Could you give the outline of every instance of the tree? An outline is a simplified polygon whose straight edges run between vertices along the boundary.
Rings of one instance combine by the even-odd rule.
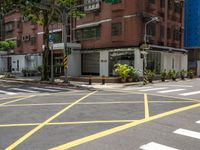
[[[16,46],[16,42],[14,41],[0,41],[0,51],[6,51],[12,49]]]
[[[77,4],[77,0],[15,0],[14,4],[12,0],[4,0],[2,5],[6,6],[7,11],[13,8],[14,7],[20,10],[21,13],[31,21],[34,23],[42,24],[43,26],[43,33],[44,31],[43,38],[43,45],[45,45],[45,48],[43,54],[43,63],[42,76],[42,80],[48,80],[48,66],[49,46],[49,41],[48,36],[49,38],[49,24],[56,22],[61,21],[60,12],[57,8],[67,7],[69,8],[76,5]],[[79,10],[73,9],[72,10],[68,12],[70,16],[74,17],[84,15]]]

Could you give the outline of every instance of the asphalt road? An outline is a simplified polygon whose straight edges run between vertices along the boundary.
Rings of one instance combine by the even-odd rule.
[[[0,149],[32,150],[61,149],[65,149],[69,148],[87,150],[106,149],[110,150],[115,149],[125,149],[137,150],[146,147],[151,148],[157,144],[160,144],[177,149],[196,150],[200,149],[199,139],[181,135],[186,130],[178,130],[177,133],[173,133],[178,129],[185,129],[197,132],[196,136],[198,137],[200,133],[200,124],[196,121],[200,120],[199,100],[193,96],[187,97],[174,95],[170,93],[157,94],[156,91],[140,91],[134,87],[129,87],[125,89],[109,91],[94,91],[55,87],[51,87],[47,85],[36,85],[0,82],[1,85],[0,90]],[[166,83],[165,86],[174,87],[170,84],[177,85],[177,83]],[[187,83],[187,87],[194,86],[192,83]],[[160,87],[161,85],[152,85]],[[155,88],[151,86],[150,88]]]

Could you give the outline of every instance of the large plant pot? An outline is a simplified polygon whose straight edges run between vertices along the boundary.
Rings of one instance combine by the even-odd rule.
[[[185,80],[185,77],[183,76],[180,77],[182,78],[180,79]]]
[[[133,78],[130,77],[128,78],[127,79],[128,82],[133,82]]]
[[[153,83],[153,79],[148,79],[149,83]]]
[[[161,79],[162,82],[165,82],[165,78],[163,76]]]
[[[121,78],[121,83],[125,83],[126,82],[126,78]]]
[[[175,81],[176,81],[176,78],[172,77],[172,80]]]

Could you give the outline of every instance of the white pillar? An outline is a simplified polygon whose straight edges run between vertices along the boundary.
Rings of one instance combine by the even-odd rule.
[[[134,67],[135,68],[142,71],[140,72],[143,72],[143,59],[141,57],[141,53],[139,49],[135,49],[134,52],[135,54]]]
[[[109,52],[107,51],[100,51],[100,76],[104,76],[102,75],[106,76],[109,76]]]
[[[68,75],[71,76],[80,76],[81,74],[81,55],[80,51],[71,51],[73,52],[69,55],[68,62],[68,68],[69,66],[68,71]]]

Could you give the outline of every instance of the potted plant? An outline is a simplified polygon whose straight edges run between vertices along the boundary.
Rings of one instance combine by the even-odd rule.
[[[181,70],[180,72],[180,76],[182,80],[185,80],[185,77],[187,72],[185,70]]]
[[[165,82],[167,76],[167,72],[165,68],[162,72],[161,70],[161,78],[162,82]]]
[[[137,70],[133,67],[132,66],[128,66],[129,70],[129,75],[127,79],[129,82],[136,81],[140,80],[139,79],[139,74],[138,70]]]
[[[147,80],[148,78],[149,83],[153,83],[153,80],[155,76],[155,71],[150,70],[146,70]]]
[[[27,75],[27,73],[26,69],[22,69],[22,73],[25,78]]]
[[[194,71],[193,70],[189,70],[188,73],[188,77],[191,79],[193,79],[194,75]]]
[[[128,65],[124,64],[126,65],[119,64],[117,64],[113,67],[115,68],[115,72],[118,74],[121,79],[121,83],[122,81],[123,83],[127,81],[126,80],[129,75],[129,72],[130,68],[129,70]]]
[[[175,81],[176,81],[178,74],[179,73],[175,71],[175,70],[173,70],[171,76],[172,80]]]
[[[167,74],[167,75],[171,80],[172,77],[173,71],[171,70],[169,70]]]

